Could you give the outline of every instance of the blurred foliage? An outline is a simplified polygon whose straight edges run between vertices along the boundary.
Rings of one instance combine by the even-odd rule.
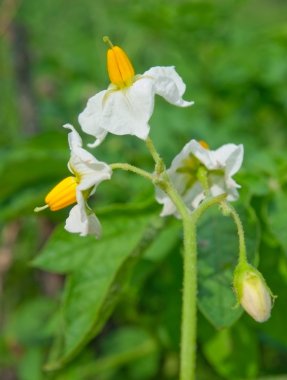
[[[153,202],[153,188],[141,178],[125,173],[114,173],[112,181],[99,186],[94,204],[106,232],[101,241],[70,235],[62,229],[67,210],[56,213],[46,212],[33,216],[33,208],[42,204],[46,192],[67,173],[68,148],[63,123],[70,122],[78,127],[77,117],[89,96],[106,87],[108,82],[105,66],[106,49],[101,37],[106,34],[129,53],[138,74],[155,65],[174,65],[187,84],[186,99],[194,99],[196,104],[188,109],[176,109],[158,98],[151,122],[151,135],[167,164],[190,138],[206,140],[213,149],[227,142],[244,143],[246,160],[236,180],[242,185],[240,204],[235,204],[243,219],[246,232],[249,258],[259,267],[277,298],[270,321],[258,325],[232,305],[236,303],[230,286],[237,253],[237,237],[232,221],[213,210],[202,220],[199,230],[199,305],[198,380],[240,379],[287,380],[287,336],[285,330],[287,306],[287,234],[287,158],[286,151],[287,129],[287,18],[287,3],[282,0],[218,0],[155,0],[136,1],[118,0],[95,1],[33,0],[20,1],[3,0],[0,4],[0,81],[1,85],[0,118],[0,179],[0,224],[2,228],[0,254],[0,378],[4,380],[90,380],[149,380],[153,379],[172,380],[177,378],[182,274],[181,245],[182,239],[180,225],[176,220],[158,220],[159,209]],[[135,138],[109,135],[104,144],[97,148],[97,158],[109,162],[125,161],[152,170],[152,163],[143,144]]]

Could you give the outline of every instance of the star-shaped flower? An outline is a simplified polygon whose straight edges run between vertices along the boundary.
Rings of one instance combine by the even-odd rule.
[[[110,44],[107,54],[107,65],[109,76],[111,83],[107,89],[98,93],[89,99],[86,107],[83,112],[79,115],[79,122],[84,132],[93,136],[96,138],[95,142],[89,146],[93,147],[99,145],[103,140],[108,132],[118,135],[134,135],[141,139],[145,140],[148,136],[150,128],[148,123],[154,108],[154,98],[157,93],[170,103],[182,107],[190,106],[194,102],[187,102],[182,99],[186,87],[183,81],[173,66],[167,67],[153,67],[141,75],[136,75],[133,67],[129,59],[125,53],[120,47],[112,45],[108,38],[104,39]]]
[[[101,234],[101,224],[96,216],[86,203],[86,199],[95,192],[97,185],[103,181],[111,178],[112,171],[109,165],[103,162],[98,161],[91,153],[82,148],[82,139],[72,125],[68,124],[63,126],[71,130],[68,137],[71,154],[68,164],[68,168],[73,175],[64,179],[53,188],[48,194],[45,199],[46,206],[38,207],[34,211],[39,211],[49,207],[52,211],[56,211],[73,204],[77,203],[71,210],[65,225],[66,230],[73,233],[79,233],[82,237],[91,234],[95,234],[98,239]]]
[[[228,201],[235,201],[238,197],[237,187],[241,187],[233,180],[232,176],[240,169],[243,158],[243,145],[228,144],[224,145],[216,150],[209,150],[207,144],[203,142],[199,142],[195,140],[191,140],[173,160],[171,166],[167,171],[171,181],[174,186],[183,199],[188,208],[192,211],[199,205],[206,196],[206,192],[198,176],[200,168],[203,168],[206,172],[209,191],[211,196],[215,196],[226,193]],[[163,205],[161,216],[165,216],[173,214],[178,217],[177,209],[168,196],[160,189],[156,187],[156,200]]]

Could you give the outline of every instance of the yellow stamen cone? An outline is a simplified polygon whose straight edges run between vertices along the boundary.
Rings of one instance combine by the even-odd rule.
[[[125,52],[121,48],[117,46],[113,46],[107,36],[103,40],[108,43],[110,46],[107,53],[107,66],[109,77],[111,82],[119,88],[129,87],[133,82],[135,74],[134,68]]]
[[[52,211],[56,211],[66,207],[72,204],[76,203],[76,193],[77,181],[75,177],[71,176],[64,179],[55,186],[47,195],[45,199],[45,202],[49,207]]]

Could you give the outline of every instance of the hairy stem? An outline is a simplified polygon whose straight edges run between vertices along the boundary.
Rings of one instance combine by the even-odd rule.
[[[246,263],[247,261],[247,257],[245,241],[244,232],[243,226],[240,218],[239,215],[233,206],[232,206],[228,203],[224,201],[222,204],[223,211],[225,211],[229,214],[230,214],[234,221],[236,225],[239,239],[239,262],[242,263]]]
[[[156,149],[150,137],[149,136],[146,140],[146,145],[152,156],[155,162],[155,171],[158,175],[159,174],[165,171],[165,166],[163,161]]]
[[[181,346],[180,369],[180,380],[195,380],[196,358],[196,346],[197,324],[197,250],[196,227],[192,217],[189,217],[183,221],[184,245],[184,261],[183,292],[182,312],[181,333]]]
[[[119,169],[133,172],[139,175],[148,179],[153,182],[154,178],[152,174],[135,166],[125,163],[113,163],[115,164],[110,164],[111,169],[114,170]]]
[[[165,166],[151,139],[149,137],[146,141],[147,146],[155,162],[155,173],[151,174],[143,170],[131,165],[123,163],[118,163],[110,165],[112,169],[119,169],[131,171],[140,175],[150,180],[163,191],[168,195],[176,207],[182,219],[183,225],[183,236],[184,240],[183,245],[183,289],[181,335],[180,376],[180,380],[195,380],[196,358],[197,315],[197,245],[196,228],[198,219],[207,209],[215,204],[219,203],[223,204],[227,194],[221,195],[213,198],[209,198],[200,204],[198,208],[192,212],[188,209],[183,200],[171,182],[167,173],[165,170]],[[200,178],[204,185],[206,195],[208,195],[206,172],[202,172]],[[233,217],[237,220],[236,216]]]
[[[183,222],[184,249],[183,256],[184,266],[182,311],[181,334],[180,376],[180,380],[195,380],[196,358],[197,315],[197,242],[196,227],[199,217],[210,207],[221,202],[226,198],[226,194],[222,194],[217,197],[206,199],[192,214],[186,207],[182,199],[173,187],[171,183],[165,181],[163,189],[169,196],[175,205],[182,218]]]

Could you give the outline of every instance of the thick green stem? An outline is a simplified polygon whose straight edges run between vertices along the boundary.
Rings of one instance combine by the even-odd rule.
[[[184,274],[183,281],[183,291],[181,333],[180,377],[180,380],[195,380],[196,356],[197,313],[197,250],[196,227],[198,219],[206,209],[217,203],[224,203],[225,194],[205,200],[196,210],[191,213],[174,187],[165,171],[165,166],[149,137],[146,142],[148,148],[155,162],[155,173],[151,174],[143,170],[128,164],[112,164],[110,168],[115,169],[129,170],[151,180],[157,186],[161,188],[170,198],[176,207],[183,221],[184,250],[183,255]],[[206,196],[208,193],[206,178],[206,173],[202,172],[200,178],[204,185]]]
[[[180,380],[195,380],[196,356],[196,345],[197,323],[197,250],[196,227],[192,217],[190,216],[183,220],[184,246],[184,258],[183,293],[182,311],[181,334],[181,343],[180,366]]]
[[[181,342],[180,365],[180,380],[195,380],[196,355],[196,334],[197,330],[196,325],[197,318],[196,317],[197,304],[196,300],[197,288],[197,253],[196,230],[196,220],[194,220],[193,215],[186,207],[182,199],[170,183],[167,183],[164,190],[169,196],[175,205],[183,220],[183,233],[184,241],[183,260],[184,264],[183,273],[182,317],[181,328]]]
[[[184,264],[183,291],[182,310],[181,335],[180,373],[180,380],[195,380],[196,356],[196,345],[197,323],[197,249],[196,226],[199,217],[210,207],[217,203],[221,202],[226,198],[225,194],[205,200],[192,214],[186,207],[182,199],[173,187],[169,182],[164,182],[163,189],[169,196],[175,205],[183,220],[184,248],[183,256]]]

